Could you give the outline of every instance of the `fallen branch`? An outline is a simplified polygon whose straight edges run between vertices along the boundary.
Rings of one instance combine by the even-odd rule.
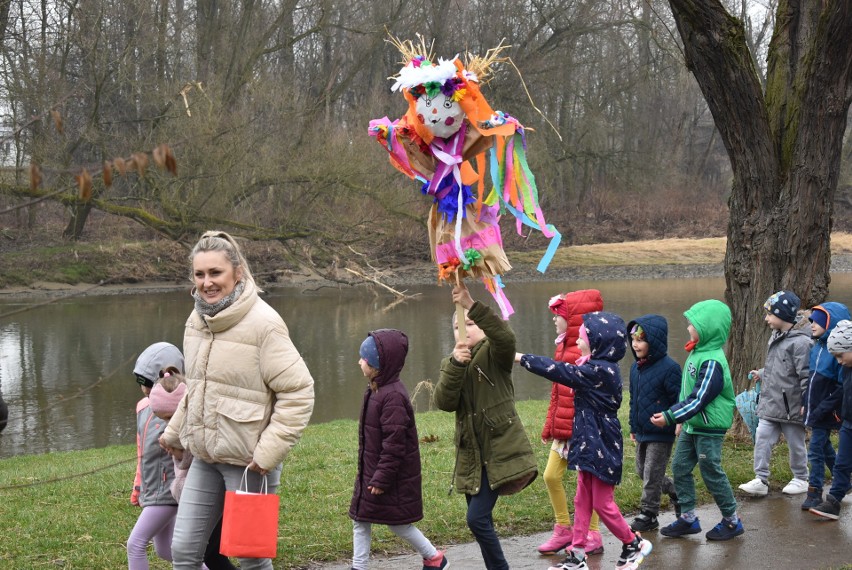
[[[359,272],[349,268],[345,268],[345,270],[361,278],[371,282],[382,287],[390,292],[399,298],[405,299],[414,297],[420,294],[408,295],[404,292],[398,291],[374,278],[370,277]]]

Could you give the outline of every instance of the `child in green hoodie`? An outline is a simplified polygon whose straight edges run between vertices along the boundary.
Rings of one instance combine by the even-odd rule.
[[[675,488],[681,505],[682,515],[660,531],[663,536],[678,537],[701,532],[701,527],[695,512],[696,497],[693,470],[698,465],[704,482],[723,515],[723,520],[705,535],[708,540],[728,540],[744,533],[743,525],[736,512],[737,504],[728,478],[721,464],[721,453],[724,436],[732,424],[735,405],[732,379],[723,348],[731,327],[731,312],[727,305],[715,299],[698,302],[683,314],[687,320],[690,339],[685,348],[690,353],[683,368],[679,401],[666,411],[655,413],[650,422],[659,427],[677,424],[679,433],[672,465]]]

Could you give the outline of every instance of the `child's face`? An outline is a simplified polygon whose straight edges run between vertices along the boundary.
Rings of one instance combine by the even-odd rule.
[[[841,353],[834,353],[833,355],[836,359],[838,363],[845,367],[849,367],[852,368],[852,352],[848,351]]]
[[[150,395],[151,388],[148,387],[144,385],[140,385],[140,388],[144,396],[147,397]]]
[[[568,323],[566,319],[560,315],[554,315],[553,320],[555,324],[556,331],[557,335],[564,334],[567,330]]]
[[[473,320],[466,318],[465,323],[467,343],[468,348],[472,348],[482,340],[485,338],[485,333],[477,326]],[[455,341],[458,342],[459,338],[457,322],[457,319],[454,319],[453,326]]]
[[[576,343],[581,352],[581,355],[584,356],[591,354],[590,347],[587,341],[581,337],[578,337]]]
[[[811,321],[810,323],[810,327],[812,334],[812,338],[818,339],[826,333],[826,329],[821,326],[815,322]]]
[[[649,343],[638,335],[632,335],[631,340],[631,345],[636,355],[637,359],[647,358],[648,354],[649,348]]]
[[[699,335],[697,331],[694,326],[690,323],[689,323],[687,327],[687,330],[691,341],[696,343],[700,340]]]
[[[792,325],[773,314],[767,313],[764,320],[768,327],[773,330],[784,330]]]
[[[159,418],[165,421],[169,421],[171,419],[172,415],[173,414],[168,414],[164,413],[160,412],[162,413],[157,413],[153,414],[155,415]]]
[[[368,379],[372,379],[379,373],[378,369],[374,368],[368,364],[364,358],[360,358],[358,362],[363,375]]]

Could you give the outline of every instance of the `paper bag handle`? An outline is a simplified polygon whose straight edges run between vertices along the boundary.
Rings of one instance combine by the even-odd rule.
[[[248,490],[247,479],[247,475],[249,470],[247,466],[242,476],[239,487],[237,491],[239,493],[250,493]],[[268,487],[267,476],[268,475],[264,474],[261,484],[259,493],[251,493],[254,494],[268,494]]]

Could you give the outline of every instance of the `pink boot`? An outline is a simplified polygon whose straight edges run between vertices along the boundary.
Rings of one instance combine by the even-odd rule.
[[[556,523],[551,538],[536,548],[541,554],[550,555],[555,554],[559,551],[566,548],[571,545],[573,536],[573,528],[570,526],[564,526]]]
[[[586,538],[585,550],[587,555],[591,555],[602,554],[604,551],[601,533],[598,531],[589,531]]]

